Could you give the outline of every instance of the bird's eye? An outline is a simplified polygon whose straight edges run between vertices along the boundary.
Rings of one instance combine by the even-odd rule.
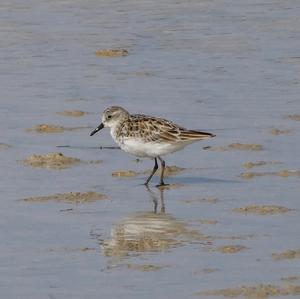
[[[113,116],[109,115],[107,117],[108,119],[112,119],[110,118]]]

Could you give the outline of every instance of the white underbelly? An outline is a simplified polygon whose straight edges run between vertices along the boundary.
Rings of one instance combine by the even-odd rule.
[[[119,144],[122,150],[139,157],[149,157],[153,158],[158,156],[162,156],[179,150],[185,147],[185,144],[179,144],[157,143],[151,142],[145,143],[140,140],[135,139],[131,139],[127,138],[129,139],[124,140],[122,144]]]

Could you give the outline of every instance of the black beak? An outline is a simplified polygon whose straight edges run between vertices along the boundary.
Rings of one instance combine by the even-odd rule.
[[[104,128],[104,126],[102,122],[99,126],[90,133],[90,136],[92,136],[99,131]]]

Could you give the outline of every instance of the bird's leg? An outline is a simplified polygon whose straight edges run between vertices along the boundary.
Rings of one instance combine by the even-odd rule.
[[[163,180],[164,176],[165,166],[165,162],[159,155],[158,158],[159,159],[161,163],[161,168],[162,166],[161,171],[160,182],[158,186],[157,184],[157,187],[164,186],[164,185],[168,185],[169,184],[165,184]]]
[[[151,174],[148,178],[144,184],[147,186],[153,176],[157,170],[158,168],[157,158],[154,158],[155,164]]]

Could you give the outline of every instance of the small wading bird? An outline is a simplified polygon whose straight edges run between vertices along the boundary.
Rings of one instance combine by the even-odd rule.
[[[161,163],[161,171],[160,182],[157,187],[165,185],[164,180],[165,161],[160,157],[167,154],[175,152],[182,149],[186,146],[195,142],[216,136],[213,134],[194,130],[190,130],[175,124],[165,119],[138,114],[131,114],[122,107],[114,106],[109,107],[103,112],[101,124],[89,134],[92,136],[103,128],[109,126],[111,135],[114,140],[120,147],[124,151],[139,157],[146,157],[154,159],[155,164],[151,174],[146,181],[144,185],[149,185],[148,184],[158,168],[157,158]]]

